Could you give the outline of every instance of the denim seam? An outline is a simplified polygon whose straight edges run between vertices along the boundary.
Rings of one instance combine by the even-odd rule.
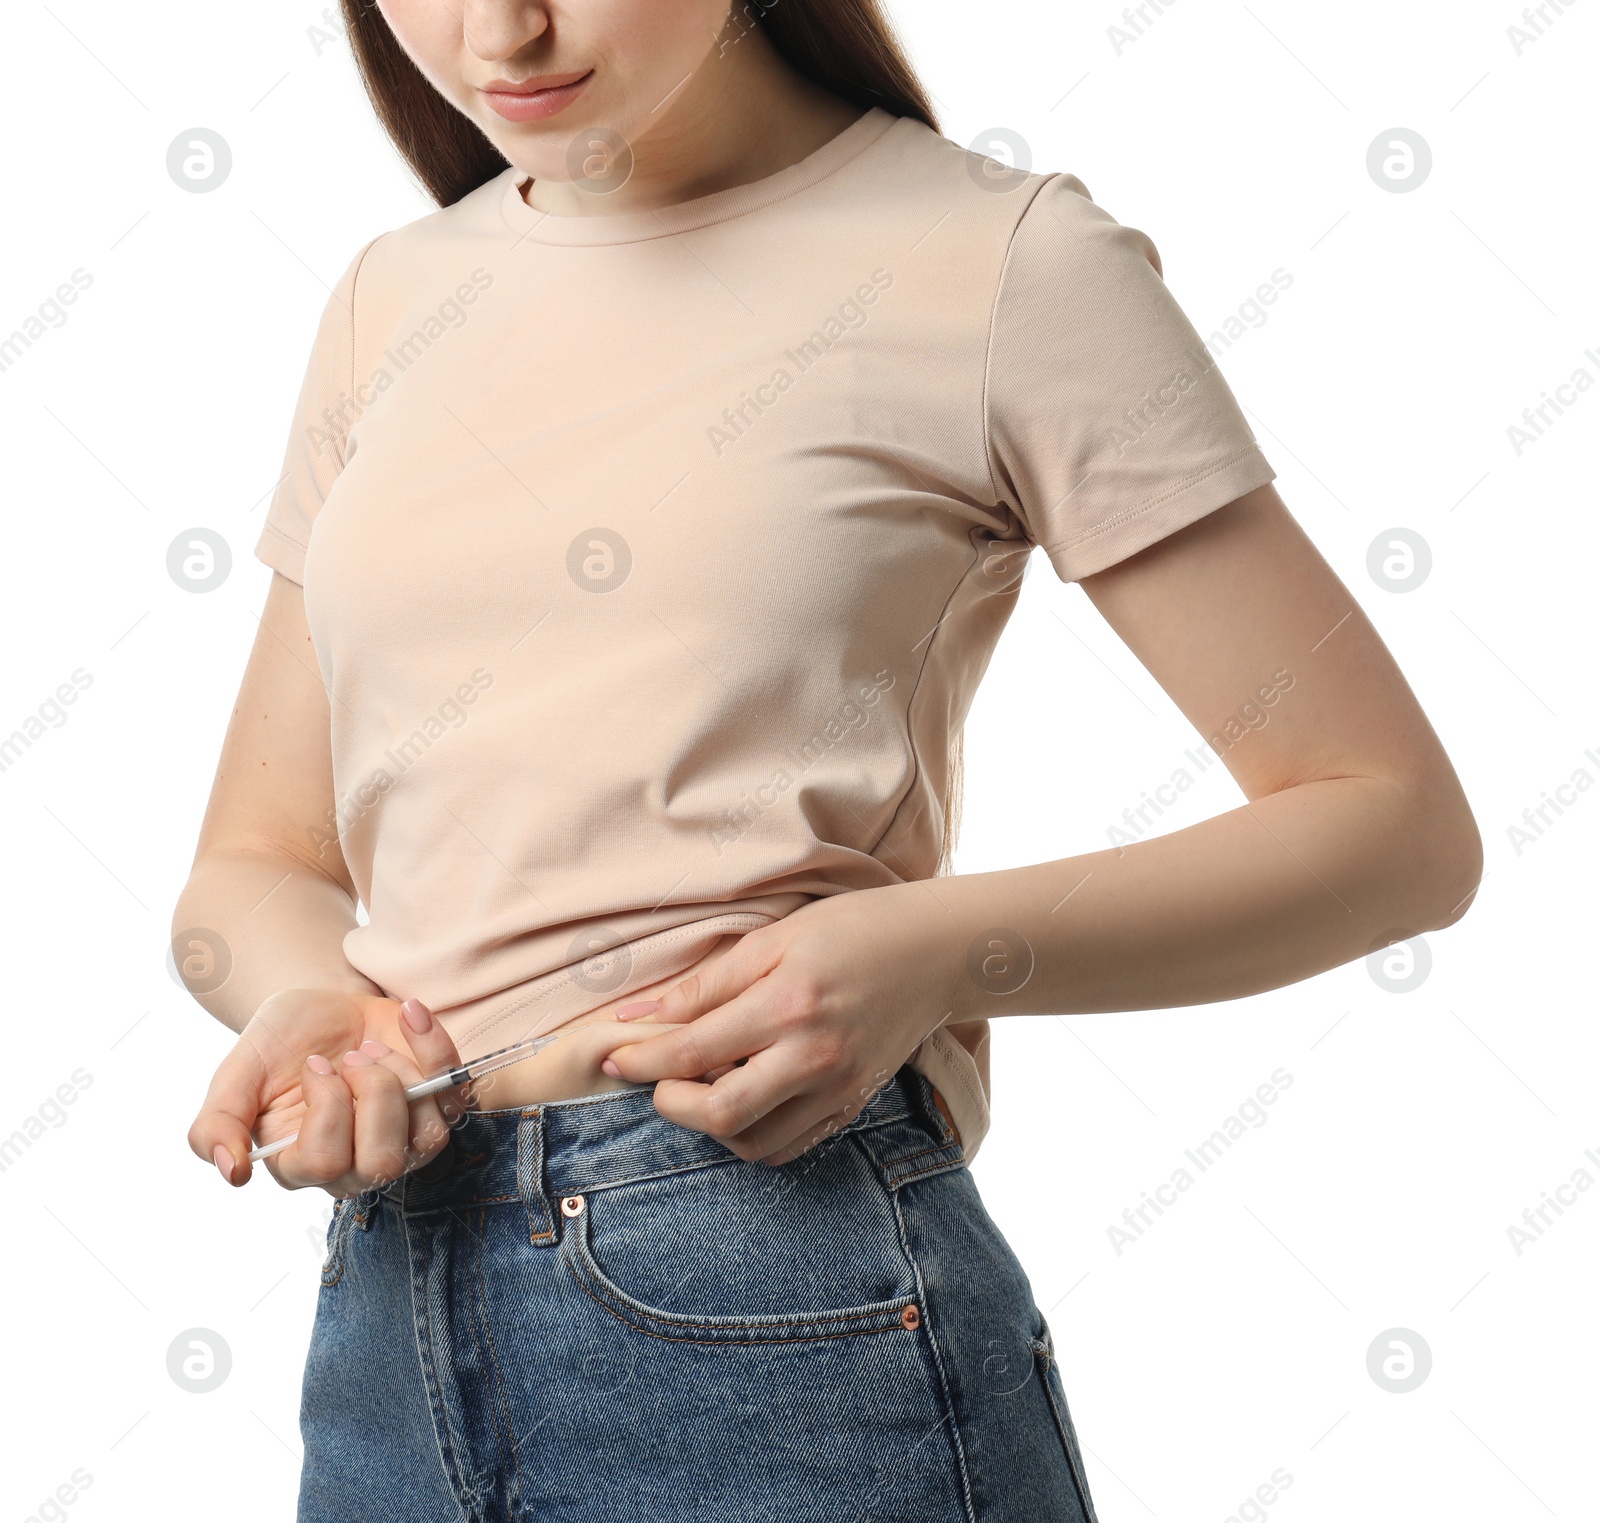
[[[761,1316],[739,1320],[751,1330],[769,1326],[774,1328],[834,1322],[864,1321],[881,1316],[899,1316],[915,1297],[896,1297],[876,1308],[833,1312],[777,1314],[770,1321]],[[628,1309],[636,1314],[674,1325],[672,1317],[639,1301],[590,1271],[588,1276],[594,1283],[603,1285]],[[712,1331],[725,1326],[729,1332],[738,1330],[739,1323],[719,1323],[710,1318],[684,1317],[679,1325],[692,1330]]]
[[[958,1155],[924,1169],[897,1177],[896,1188],[908,1183],[962,1167],[966,1164],[965,1156]]]
[[[925,1157],[932,1153],[947,1151],[953,1144],[947,1141],[891,1158],[885,1160],[885,1167],[891,1167]]]
[[[583,1292],[592,1300],[616,1320],[645,1334],[663,1341],[688,1342],[703,1346],[721,1347],[762,1346],[778,1343],[828,1341],[844,1338],[867,1336],[885,1332],[908,1331],[899,1320],[889,1322],[879,1327],[867,1327],[850,1331],[812,1334],[793,1337],[769,1337],[742,1339],[717,1339],[682,1337],[659,1332],[633,1321],[593,1293],[578,1274],[570,1261],[567,1266]]]
[[[494,1374],[496,1418],[495,1425],[497,1437],[510,1443],[512,1482],[513,1490],[507,1500],[508,1518],[521,1509],[522,1481],[513,1425],[510,1421],[504,1378],[493,1339],[482,1272],[482,1259],[487,1233],[487,1213],[480,1209],[477,1224],[477,1249],[473,1263],[473,1274],[483,1332]]]
[[[509,1203],[521,1201],[523,1197],[518,1193],[488,1197],[474,1196],[462,1199],[440,1199],[435,1205],[415,1204],[408,1214],[415,1216],[445,1212],[454,1214],[458,1211],[483,1206]]]
[[[412,1232],[406,1231],[407,1258],[412,1284],[414,1337],[421,1366],[435,1438],[435,1444],[448,1488],[458,1502],[466,1497],[465,1511],[475,1515],[474,1523],[481,1514],[476,1497],[466,1485],[456,1461],[449,1420],[435,1359],[431,1312],[428,1307],[428,1268],[432,1258],[431,1234],[423,1230],[423,1263],[420,1274],[412,1256]],[[421,1303],[420,1315],[417,1304],[419,1287]]]
[[[623,1102],[632,1098],[638,1091],[617,1090],[552,1102],[542,1102],[526,1107],[507,1107],[499,1110],[470,1113],[474,1117],[506,1116],[517,1109],[524,1120],[553,1108],[572,1109]],[[920,1113],[914,1103],[909,1101],[900,1108],[886,1115],[871,1114],[866,1108],[833,1136],[840,1136],[873,1130],[903,1120],[917,1117]],[[630,1176],[627,1180],[607,1181],[607,1184],[629,1182],[658,1176],[652,1174]],[[659,1171],[662,1175],[680,1171],[675,1167]],[[696,1163],[681,1167],[689,1168],[702,1166]],[[718,1158],[709,1162],[723,1162]],[[590,1188],[604,1188],[602,1184]]]
[[[685,1316],[677,1319],[643,1303],[609,1280],[600,1270],[585,1239],[587,1214],[582,1222],[575,1222],[564,1260],[582,1290],[619,1321],[666,1341],[686,1341],[705,1344],[737,1346],[857,1336],[905,1327],[901,1320],[905,1307],[913,1303],[912,1297],[898,1297],[877,1306],[832,1312],[784,1314],[772,1317],[741,1318],[727,1322]],[[634,1316],[644,1317],[693,1332],[780,1330],[784,1328],[849,1321],[868,1322],[877,1318],[887,1319],[882,1326],[867,1326],[848,1331],[794,1337],[710,1338],[677,1337],[642,1326],[590,1288],[593,1283]]]
[[[1057,1363],[1047,1330],[1045,1340],[1029,1339],[1035,1355],[1037,1371],[1051,1415],[1068,1461],[1086,1523],[1097,1523],[1097,1517],[1091,1500],[1087,1481],[1075,1437],[1068,1425],[1049,1379],[1052,1365]]]
[[[556,1218],[550,1207],[546,1176],[546,1136],[542,1107],[531,1106],[523,1109],[514,1134],[515,1198],[521,1201],[526,1214],[530,1243],[552,1242],[557,1233]]]
[[[872,1160],[882,1173],[889,1188],[897,1189],[903,1184],[963,1165],[967,1160],[959,1140],[952,1137],[949,1141],[938,1143],[908,1153]],[[925,1168],[904,1172],[904,1165],[935,1154],[944,1155],[939,1161]]]
[[[333,1238],[321,1275],[322,1288],[332,1288],[341,1282],[345,1271],[348,1239],[354,1213],[352,1208],[346,1206],[347,1197],[336,1202]]]
[[[627,1176],[577,1184],[573,1188],[554,1191],[558,1195],[599,1191],[713,1167],[722,1167],[742,1161],[730,1151],[727,1157],[712,1157]],[[824,1139],[801,1157],[809,1157],[819,1149],[840,1138],[853,1137],[901,1121],[914,1118],[915,1112],[907,1110],[895,1115],[875,1119],[865,1124],[852,1124]]]
[[[926,1337],[944,1407],[943,1417],[960,1477],[962,1498],[968,1523],[978,1523],[972,1494],[970,1474],[957,1411],[947,1375],[937,1333],[938,1317],[929,1303],[926,1285],[921,1268],[911,1247],[897,1188],[890,1190],[890,1200],[903,1251],[912,1268],[922,1313],[920,1330]]]
[[[336,1200],[333,1207],[333,1216],[330,1222],[329,1237],[325,1258],[321,1268],[320,1279],[322,1285],[325,1289],[337,1282],[337,1277],[334,1273],[342,1226],[342,1201]]]
[[[722,1167],[739,1161],[738,1156],[730,1152],[726,1159],[714,1157],[649,1172],[601,1181],[581,1182],[573,1188],[559,1191],[558,1195],[596,1192],[618,1187],[691,1172],[707,1168]]]

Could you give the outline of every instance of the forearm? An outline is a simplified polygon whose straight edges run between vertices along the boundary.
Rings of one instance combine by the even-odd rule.
[[[1476,884],[1481,862],[1469,816],[1429,801],[1435,794],[1363,776],[1314,781],[1284,789],[1202,823],[1131,846],[1014,869],[940,879],[893,889],[924,922],[928,947],[949,964],[953,1022],[987,1016],[1167,1008],[1232,999],[1293,983],[1365,955],[1386,933],[1437,930],[1460,915]],[[1032,953],[1033,971],[1015,992],[1002,992],[1020,976],[998,948],[987,972],[979,966],[990,929],[1019,935]]]
[[[218,849],[198,857],[173,913],[177,959],[195,958],[196,976],[186,981],[198,1002],[232,1031],[240,1031],[267,996],[289,988],[315,988],[378,995],[384,991],[348,964],[341,946],[345,935],[358,924],[353,901],[341,886],[312,867],[283,855],[242,849]],[[215,950],[186,935],[201,929],[220,939],[230,966],[225,980],[213,989],[205,972]]]

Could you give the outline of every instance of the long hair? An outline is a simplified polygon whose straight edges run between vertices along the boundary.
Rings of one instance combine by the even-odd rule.
[[[510,167],[507,160],[478,127],[433,88],[404,51],[373,0],[340,0],[345,26],[362,80],[379,120],[425,189],[441,207],[450,205]],[[936,131],[940,130],[930,102],[878,0],[741,0],[733,16],[744,29],[759,25],[780,56],[801,74],[842,99],[866,108],[877,105],[893,115],[917,118]]]
[[[732,17],[744,29],[759,25],[777,52],[794,70],[844,100],[864,108],[878,106],[893,115],[918,119],[936,132],[940,129],[931,103],[878,0],[736,0]],[[404,51],[373,0],[340,0],[345,26],[362,81],[379,121],[428,193],[440,207],[450,206],[506,170],[510,163],[474,123],[435,90]],[[952,736],[943,837],[937,873],[949,873],[960,811],[962,736],[958,729]]]

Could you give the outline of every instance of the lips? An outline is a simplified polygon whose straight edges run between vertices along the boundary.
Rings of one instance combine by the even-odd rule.
[[[492,80],[482,88],[488,93],[526,95],[566,86],[586,77],[590,70],[583,70],[560,74],[534,76],[520,82],[501,79]]]
[[[536,76],[520,81],[496,80],[481,88],[485,101],[502,118],[517,123],[549,118],[564,109],[583,91],[592,75],[592,70],[571,73]]]

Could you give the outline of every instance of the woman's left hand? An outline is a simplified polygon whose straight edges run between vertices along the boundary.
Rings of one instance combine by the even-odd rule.
[[[655,1105],[665,1118],[716,1137],[743,1159],[785,1164],[854,1118],[930,1032],[952,1015],[961,968],[933,934],[946,914],[919,883],[848,892],[812,901],[771,925],[746,934],[732,950],[654,1000],[621,1006],[617,1017],[687,1023],[682,1029],[614,1049],[603,1069],[633,1082],[656,1082]]]

